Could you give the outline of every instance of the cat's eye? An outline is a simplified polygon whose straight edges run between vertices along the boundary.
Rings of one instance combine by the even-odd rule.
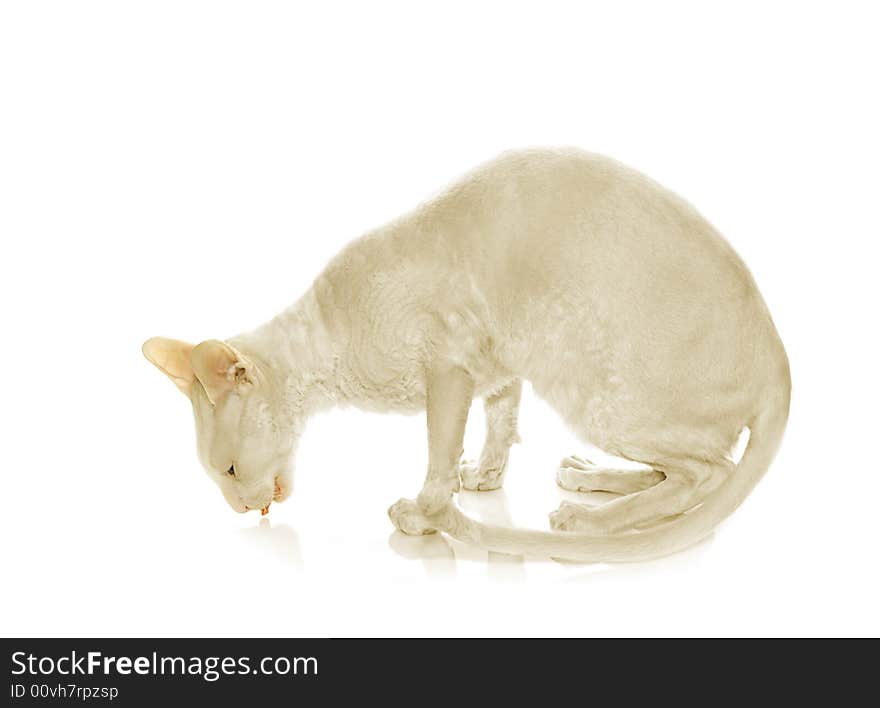
[[[235,475],[235,469],[234,465],[235,464],[231,465],[227,471],[227,475],[234,477]]]

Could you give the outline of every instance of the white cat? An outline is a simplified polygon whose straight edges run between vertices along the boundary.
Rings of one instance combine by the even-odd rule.
[[[684,548],[702,538],[741,503],[771,463],[786,425],[790,393],[789,367],[783,346],[750,273],[729,245],[690,205],[639,173],[598,155],[567,149],[512,152],[483,165],[411,213],[351,243],[332,261],[299,302],[257,330],[222,342],[211,339],[196,346],[158,337],[144,343],[144,354],[193,401],[199,458],[234,510],[264,509],[287,496],[296,444],[310,414],[333,405],[350,404],[377,411],[427,411],[429,467],[417,501],[400,500],[388,511],[394,524],[407,534],[439,531],[492,550],[594,561],[629,561],[655,557]],[[577,457],[565,459],[557,483],[571,490],[606,490],[624,495],[594,508],[564,502],[551,516],[552,532],[490,527],[464,516],[452,500],[461,483],[466,489],[492,490],[502,485],[510,446],[517,440],[517,412],[523,379],[580,435],[611,454],[648,465],[646,471],[601,469]],[[460,466],[465,420],[473,397],[485,397],[487,435],[478,466]],[[746,426],[750,440],[738,465],[731,461],[731,449]]]

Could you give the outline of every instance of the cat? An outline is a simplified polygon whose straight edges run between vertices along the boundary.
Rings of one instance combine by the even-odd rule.
[[[164,338],[149,339],[143,353],[190,398],[195,414],[198,453],[203,466],[236,512],[263,509],[289,495],[295,449],[308,416],[332,406],[351,404],[371,411],[426,412],[429,455],[427,476],[416,500],[400,499],[388,512],[395,526],[408,535],[441,532],[490,550],[589,561],[637,561],[661,556],[695,544],[738,507],[771,464],[787,423],[791,385],[787,355],[752,276],[731,247],[692,206],[640,173],[603,156],[569,148],[512,151],[482,165],[410,213],[353,241],[337,255],[296,303],[257,330],[223,341],[211,340],[195,345]],[[517,417],[523,380],[581,437],[612,455],[643,464],[644,470],[605,469],[579,457],[565,458],[556,479],[565,489],[609,491],[621,495],[596,508],[564,501],[550,516],[551,532],[485,525],[464,515],[453,501],[458,489],[489,490],[502,486],[511,445],[518,440]],[[478,465],[460,463],[466,419],[473,397],[483,397],[488,431]],[[731,450],[746,428],[750,439],[739,462],[734,463]]]

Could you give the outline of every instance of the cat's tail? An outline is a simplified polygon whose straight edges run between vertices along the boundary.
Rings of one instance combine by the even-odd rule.
[[[766,471],[774,457],[782,437],[788,416],[790,393],[790,381],[786,367],[785,375],[772,395],[763,402],[763,407],[749,424],[750,435],[747,447],[739,463],[728,479],[698,506],[680,517],[652,529],[605,536],[593,536],[568,532],[547,532],[495,526],[481,523],[465,515],[451,502],[440,512],[430,517],[438,529],[459,540],[494,551],[513,554],[526,554],[588,562],[624,562],[648,560],[679,551],[694,544],[706,536],[741,504]]]

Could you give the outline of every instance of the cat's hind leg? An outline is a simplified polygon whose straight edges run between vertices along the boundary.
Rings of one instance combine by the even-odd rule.
[[[557,530],[603,535],[623,532],[654,523],[687,512],[699,503],[724,480],[733,468],[733,463],[725,459],[714,462],[695,460],[682,460],[670,465],[653,465],[664,474],[664,479],[653,486],[613,500],[595,507],[590,507],[564,501],[550,516],[551,526]]]
[[[458,465],[462,484],[465,489],[477,491],[493,490],[502,487],[511,445],[520,440],[517,431],[517,422],[522,386],[521,379],[514,379],[498,391],[488,396],[484,400],[486,423],[486,437],[478,463],[463,461]]]
[[[666,477],[663,473],[653,469],[617,469],[600,467],[591,461],[572,455],[562,460],[557,473],[557,484],[564,489],[577,492],[587,492],[600,491],[621,494],[630,494],[642,491],[662,482]]]

